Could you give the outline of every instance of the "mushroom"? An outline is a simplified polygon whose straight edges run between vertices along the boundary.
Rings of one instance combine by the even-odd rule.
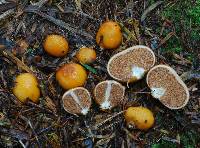
[[[167,107],[171,109],[178,109],[182,108],[188,103],[189,99],[189,92],[186,85],[185,84],[178,75],[175,70],[168,66],[164,65],[158,65],[154,67],[148,72],[146,79],[146,81],[148,85],[151,90],[151,95],[158,100]]]
[[[122,41],[122,34],[121,29],[117,22],[111,21],[107,21],[103,23],[100,27],[96,35],[96,40],[97,44],[101,46],[102,48],[107,49],[114,49],[119,47]]]
[[[79,61],[81,63],[85,64],[89,64],[95,61],[96,59],[96,53],[94,49],[85,47],[81,47],[83,48],[80,48],[76,55],[76,57]]]
[[[53,35],[48,35],[45,40],[43,46],[45,51],[49,54],[56,57],[60,57],[64,56],[68,53],[69,47],[68,42],[63,36],[59,35],[51,34]]]
[[[68,63],[70,64],[65,64],[57,70],[56,75],[56,79],[61,86],[61,87],[65,89],[69,89],[81,86],[83,86],[87,78],[87,74],[84,68],[79,64],[73,63]]]
[[[129,107],[126,111],[124,115],[126,122],[129,127],[132,127],[137,128],[141,130],[146,130],[152,127],[154,123],[155,120],[153,114],[148,108],[142,107]]]
[[[105,80],[107,81],[103,81],[97,84],[94,90],[94,97],[97,104],[99,104],[101,109],[103,110],[110,109],[114,107],[119,105],[124,98],[125,88],[125,87],[120,84],[120,83],[113,80]]]
[[[71,89],[64,93],[63,98],[62,96],[63,106],[65,110],[66,111],[72,114],[79,114],[86,115],[88,112],[91,105],[91,98],[90,94],[88,90],[82,87],[79,87]]]
[[[18,75],[15,80],[15,85],[13,89],[13,93],[20,101],[24,103],[29,99],[35,103],[37,103],[39,101],[40,93],[40,89],[38,88],[38,84],[37,79],[33,74],[27,73],[23,73],[19,75]]]
[[[129,48],[123,51],[118,53],[111,57],[107,65],[107,70],[110,76],[115,79],[122,82],[133,82],[142,79],[147,71],[155,64],[156,59],[154,54],[152,50],[146,46],[141,45],[137,45]]]

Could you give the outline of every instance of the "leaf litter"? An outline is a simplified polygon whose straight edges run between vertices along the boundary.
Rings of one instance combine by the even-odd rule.
[[[1,36],[0,41],[0,72],[1,70],[0,85],[0,146],[45,147],[50,145],[54,147],[129,147],[133,146],[146,147],[162,140],[175,143],[181,147],[182,141],[182,134],[193,131],[199,132],[200,120],[199,112],[200,106],[199,100],[200,88],[198,61],[194,63],[190,61],[183,55],[175,53],[170,54],[166,52],[161,52],[159,48],[164,48],[166,44],[170,41],[172,36],[176,35],[175,30],[163,37],[164,31],[168,29],[167,25],[174,24],[169,20],[164,20],[151,11],[162,10],[162,5],[168,6],[168,2],[158,1],[150,5],[147,1],[136,2],[130,1],[108,1],[102,2],[98,0],[91,1],[87,0],[63,1],[62,0],[50,1],[45,0],[26,2],[20,1],[2,1],[0,5],[0,32]],[[152,47],[158,58],[157,63],[165,63],[175,68],[180,73],[190,89],[191,94],[191,98],[188,106],[182,110],[178,111],[171,111],[164,107],[157,101],[150,98],[149,92],[145,87],[144,80],[135,84],[129,84],[126,93],[127,100],[119,107],[107,112],[101,112],[94,102],[89,113],[86,117],[70,115],[64,111],[60,98],[64,92],[58,85],[55,80],[54,71],[61,65],[71,60],[74,61],[73,55],[82,44],[88,46],[93,45],[96,50],[98,57],[96,62],[91,65],[82,65],[91,73],[85,87],[92,89],[100,81],[106,80],[110,78],[106,70],[106,65],[110,57],[117,52],[137,44],[145,44]],[[16,75],[22,72],[27,72],[34,73],[41,81],[42,95],[40,104],[35,104],[29,101],[25,104],[21,104],[12,93],[12,83]],[[108,18],[119,22],[123,32],[124,37],[123,42],[121,47],[115,51],[105,51],[97,46],[94,39],[96,31],[101,23]],[[156,122],[154,127],[147,132],[143,132],[136,129],[128,129],[124,121],[123,116],[124,109],[132,105],[136,105],[148,106],[154,113],[156,117]],[[67,36],[71,44],[70,46],[71,50],[67,57],[55,59],[47,55],[42,49],[42,41],[46,35],[51,33],[57,33]],[[13,51],[16,44],[21,45],[20,50]],[[157,33],[154,29],[155,27],[159,28],[160,26],[164,26]],[[196,142],[196,147],[200,144]]]

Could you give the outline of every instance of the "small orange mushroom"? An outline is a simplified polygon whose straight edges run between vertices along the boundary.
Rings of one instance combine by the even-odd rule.
[[[127,125],[130,125],[141,130],[146,130],[152,127],[154,123],[154,119],[155,121],[153,114],[148,108],[142,107],[129,107],[126,111],[124,117],[125,115],[125,119],[127,123]]]
[[[44,50],[49,54],[56,57],[60,57],[64,56],[68,53],[69,47],[67,40],[62,36],[61,35],[57,35],[51,34],[53,35],[48,35],[45,40],[43,46],[44,46]]]
[[[56,73],[56,79],[61,86],[62,88],[67,89],[75,88],[76,87],[83,86],[87,78],[87,74],[85,70],[81,65],[74,63],[68,63],[70,64],[66,64],[59,68],[57,72]]]
[[[122,41],[122,34],[121,29],[117,22],[111,21],[107,21],[103,23],[100,27],[96,35],[96,40],[97,44],[101,46],[102,48],[107,49],[114,49],[119,47]]]
[[[82,47],[82,49],[81,47],[76,55],[76,57],[81,63],[88,64],[89,64],[95,61],[96,59],[96,53],[94,49],[85,47]]]
[[[13,87],[13,92],[16,97],[22,102],[23,102],[23,103],[27,101],[27,99],[29,99],[34,102],[37,103],[39,101],[40,93],[40,88],[39,90],[38,85],[37,78],[33,75],[29,73],[25,73],[21,74],[16,77],[15,84],[14,89]]]

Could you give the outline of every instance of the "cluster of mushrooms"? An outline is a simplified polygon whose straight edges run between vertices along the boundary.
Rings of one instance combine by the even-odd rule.
[[[171,109],[179,109],[185,106],[189,99],[189,93],[187,87],[175,71],[170,67],[166,65],[160,65],[154,66],[156,62],[156,58],[153,51],[148,46],[138,45],[129,48],[118,53],[111,57],[107,65],[108,74],[114,79],[100,82],[95,87],[93,91],[93,95],[96,103],[99,105],[101,110],[108,110],[120,105],[123,102],[125,93],[125,87],[121,84],[132,83],[138,81],[146,76],[146,82],[151,91],[151,95],[167,107]],[[82,86],[85,84],[87,77],[87,72],[80,64],[74,63],[68,63],[61,66],[56,72],[56,80],[63,89],[67,90],[62,97],[63,106],[66,111],[72,114],[79,114],[86,115],[91,107],[92,99],[91,101],[92,96],[90,92]],[[32,74],[28,73],[24,73],[17,76],[15,80],[15,86],[13,90],[14,95],[22,102],[26,102],[29,99],[36,103],[39,101],[40,94],[40,90],[38,86],[37,78]],[[100,27],[96,35],[96,41],[99,46],[104,49],[115,49],[119,47],[122,41],[122,34],[120,26],[116,22],[110,21],[105,21]],[[125,119],[128,125],[131,125],[139,129],[144,130],[151,128],[154,123],[154,117],[152,112],[148,108],[142,107],[130,107],[124,112]],[[45,51],[50,55],[56,57],[63,57],[69,52],[69,46],[67,41],[63,36],[57,35],[48,35],[45,40],[43,46]],[[81,47],[77,53],[76,56],[80,63],[90,64],[96,60],[96,53],[94,49],[86,47]]]

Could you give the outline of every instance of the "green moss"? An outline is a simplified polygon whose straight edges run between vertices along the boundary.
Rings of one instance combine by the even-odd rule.
[[[174,36],[170,38],[167,42],[166,46],[163,46],[163,48],[161,48],[161,51],[169,51],[177,53],[179,53],[184,50],[183,49],[181,46],[181,43],[179,39],[180,38],[178,38]]]
[[[167,42],[166,47],[164,47],[165,52],[166,51],[170,51],[178,53],[184,50],[183,49],[181,42],[182,43],[186,42],[180,39],[182,31],[188,32],[187,33],[187,39],[189,43],[199,42],[200,40],[200,0],[192,1],[183,0],[179,0],[175,2],[177,3],[170,3],[170,1],[167,1],[164,6],[165,6],[163,11],[162,12],[162,17],[169,20],[173,22],[175,28],[176,34],[178,38],[176,40],[174,37],[169,39]],[[164,36],[167,34],[165,33],[162,35]]]
[[[174,145],[174,143],[162,140],[158,143],[156,144],[154,144],[150,147],[153,148],[176,148],[177,147],[175,143]]]
[[[197,147],[197,142],[198,142],[200,137],[194,132],[192,131],[190,131],[186,133],[181,135],[181,144],[182,144],[184,148],[193,148]]]
[[[200,25],[200,0],[196,0],[196,1],[195,5],[188,10],[188,14],[189,16],[192,20],[192,24],[195,26]]]
[[[180,143],[181,147],[186,148],[195,148],[197,147],[200,136],[196,133],[193,131],[189,131],[186,133],[181,134],[180,138],[180,142],[182,143]],[[151,146],[151,148],[175,148],[177,147],[176,143],[171,142],[163,140],[162,140],[158,143],[156,143]]]

